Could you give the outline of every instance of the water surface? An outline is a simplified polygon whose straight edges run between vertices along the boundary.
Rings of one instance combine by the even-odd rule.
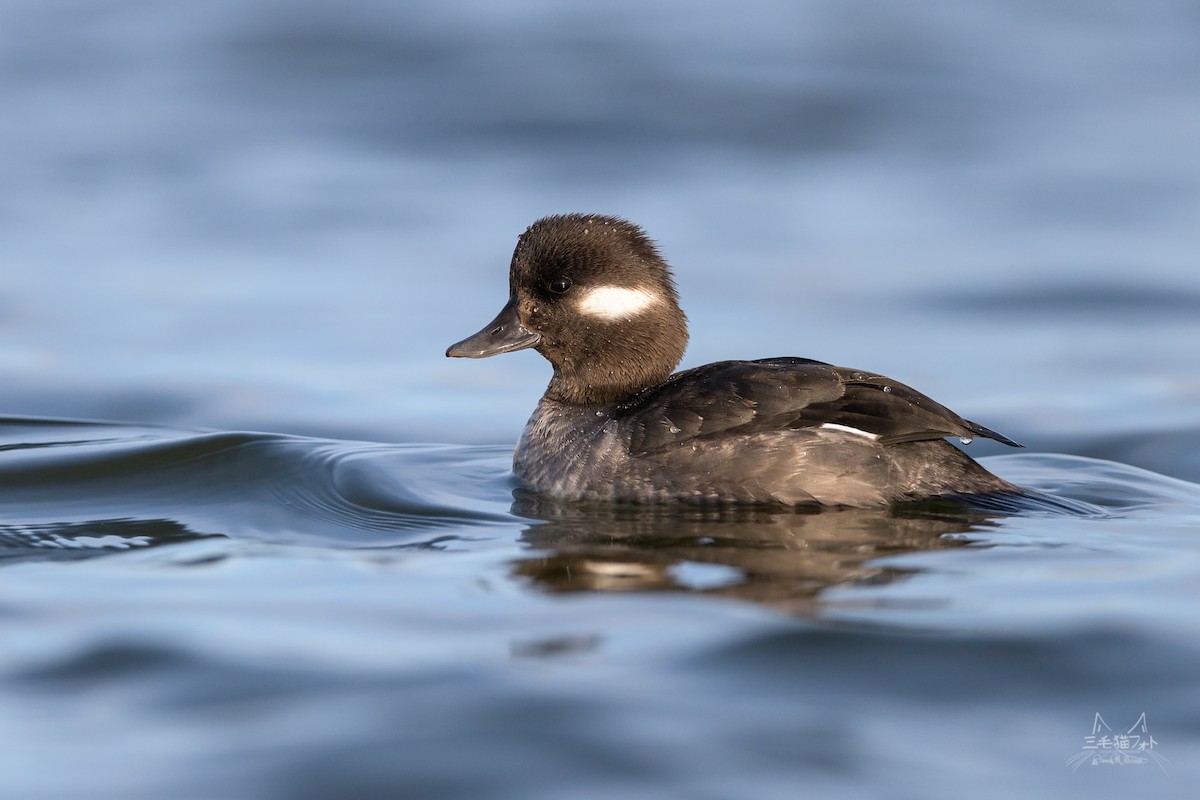
[[[1200,744],[1194,724],[1196,571],[1200,557],[1200,486],[1112,462],[1060,455],[1015,455],[986,461],[999,474],[1077,505],[1071,512],[1034,506],[1005,513],[950,504],[820,513],[561,504],[513,491],[507,448],[399,445],[10,417],[0,428],[0,558],[6,573],[3,611],[10,654],[3,672],[15,796],[86,796],[99,783],[112,796],[325,797],[351,787],[369,797],[410,790],[417,796],[542,796],[582,780],[590,797],[630,786],[691,794],[772,796],[800,782],[874,796],[902,774],[922,792],[977,791],[981,774],[1020,762],[1004,782],[1036,792],[1183,790]],[[1117,717],[1146,712],[1170,774],[1143,766],[1066,768],[1100,710]]]

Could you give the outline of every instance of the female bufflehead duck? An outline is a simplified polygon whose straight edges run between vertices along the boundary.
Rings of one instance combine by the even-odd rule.
[[[904,384],[879,375],[796,357],[718,362],[673,374],[689,336],[669,267],[641,228],[623,219],[607,216],[572,214],[546,217],[534,223],[520,236],[510,265],[510,298],[495,320],[474,335],[448,348],[446,356],[480,358],[533,347],[553,365],[553,377],[522,434],[514,456],[514,472],[526,489],[565,499],[646,502],[673,501],[867,507],[910,501],[1023,491],[990,473],[945,439],[985,437],[1018,447],[1010,439],[964,418]]]

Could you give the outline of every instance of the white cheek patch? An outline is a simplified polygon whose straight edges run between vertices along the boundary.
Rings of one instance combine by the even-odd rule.
[[[649,289],[612,286],[600,286],[586,290],[578,300],[577,307],[581,312],[593,316],[613,320],[631,317],[662,301],[661,295]]]
[[[824,429],[836,430],[856,435],[872,440],[877,440],[879,435],[848,426],[832,423],[823,423],[820,427]]]

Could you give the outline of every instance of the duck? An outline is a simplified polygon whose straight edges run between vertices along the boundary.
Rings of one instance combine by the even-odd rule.
[[[534,222],[519,237],[510,263],[508,300],[494,320],[446,350],[447,357],[482,358],[533,348],[549,362],[553,371],[547,387],[520,436],[513,456],[513,473],[523,490],[563,501],[867,508],[921,501],[1022,494],[1022,489],[995,475],[950,442],[986,438],[1014,447],[1022,446],[1002,434],[964,418],[911,387],[883,375],[796,356],[720,361],[676,372],[690,337],[671,269],[656,245],[638,225],[618,216],[572,213],[547,216]]]

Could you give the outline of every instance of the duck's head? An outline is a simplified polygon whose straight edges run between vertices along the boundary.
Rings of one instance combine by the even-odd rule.
[[[480,358],[533,347],[554,365],[554,376],[546,393],[555,400],[578,405],[598,405],[616,402],[665,379],[681,360],[688,338],[685,315],[680,309],[671,271],[653,243],[639,227],[621,218],[599,215],[571,214],[546,217],[535,222],[520,236],[511,261],[509,300],[496,318],[476,334],[448,348],[446,356]]]

